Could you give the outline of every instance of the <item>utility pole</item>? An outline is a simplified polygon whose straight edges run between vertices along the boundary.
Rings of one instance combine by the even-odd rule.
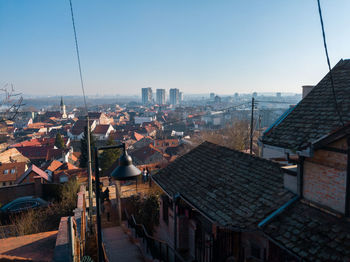
[[[252,155],[253,139],[253,132],[254,116],[254,97],[252,97],[252,101],[251,114],[250,132],[250,154]]]
[[[92,233],[93,223],[93,199],[92,180],[92,170],[91,151],[90,126],[88,112],[87,113],[87,141],[88,147],[87,145],[88,151],[88,181],[89,199],[89,211],[90,229],[90,233]]]

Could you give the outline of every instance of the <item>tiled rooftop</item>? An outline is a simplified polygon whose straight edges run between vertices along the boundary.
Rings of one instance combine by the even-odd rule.
[[[291,206],[290,208],[272,220],[272,222],[263,227],[264,232],[275,241],[289,250],[296,255],[309,261],[350,261],[350,222],[317,209],[299,201]]]
[[[221,226],[228,226],[240,231],[257,230],[257,224],[272,212],[291,199],[294,195],[283,188],[283,172],[278,164],[270,161],[214,144],[205,142],[179,158],[153,176],[154,180],[170,195],[174,195],[178,192],[201,212],[211,219],[214,222]]]
[[[335,103],[331,87],[329,74],[327,74],[313,89],[285,118],[282,122],[270,129],[262,138],[263,143],[275,146],[292,149],[302,149],[306,147],[311,143],[341,126],[338,115],[335,109]],[[332,75],[334,80],[335,92],[339,110],[345,124],[350,121],[350,60],[340,60],[332,70]]]

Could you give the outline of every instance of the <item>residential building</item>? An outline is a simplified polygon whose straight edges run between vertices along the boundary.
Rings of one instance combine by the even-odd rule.
[[[142,104],[145,105],[152,103],[152,88],[150,87],[146,88],[142,88]]]
[[[11,163],[1,163],[0,168],[0,187],[12,185],[14,185],[17,179],[26,171],[28,167],[26,162],[15,162]]]
[[[205,142],[173,162],[153,175],[153,179],[163,191],[160,208],[160,222],[156,236],[167,242],[177,250],[182,250],[191,261],[293,261],[285,259],[292,257],[267,239],[259,228],[259,224],[284,205],[295,198],[295,194],[284,187],[284,172],[277,163],[214,144]],[[273,257],[274,253],[278,253],[279,257]]]
[[[278,216],[261,225],[266,236],[277,245],[288,252],[294,254],[299,260],[320,261],[348,261],[350,256],[350,134],[350,60],[340,60],[332,70],[332,75],[334,82],[334,97],[332,90],[329,73],[304,97],[302,101],[265,132],[261,139],[263,150],[268,149],[278,151],[285,155],[286,160],[295,164],[293,172],[285,179],[285,183],[290,186],[290,190],[297,193],[299,200],[292,204]]]
[[[170,89],[169,94],[170,100],[170,104],[174,106],[178,105],[180,102],[180,94],[179,89],[175,88],[174,89]]]
[[[107,140],[111,132],[115,131],[115,130],[112,125],[108,124],[110,125],[96,125],[92,133],[94,137],[98,140]]]
[[[166,100],[165,89],[156,89],[156,103],[160,105],[164,105],[166,102]]]
[[[31,183],[35,182],[36,177],[37,178],[40,178],[43,183],[51,183],[52,181],[52,177],[48,174],[35,165],[33,164],[16,180],[16,184],[20,184]]]
[[[210,100],[213,101],[214,101],[215,97],[215,93],[210,93]]]
[[[10,148],[4,151],[5,152],[0,153],[0,163],[4,164],[5,163],[10,163],[19,162],[30,163],[30,160],[22,154],[15,148]]]
[[[76,121],[71,129],[67,131],[67,133],[68,137],[72,140],[80,140],[83,138],[84,132],[85,129],[87,125],[87,121],[83,119],[80,119]],[[92,132],[95,128],[97,124],[97,121],[92,119],[90,119],[89,122],[90,129]]]

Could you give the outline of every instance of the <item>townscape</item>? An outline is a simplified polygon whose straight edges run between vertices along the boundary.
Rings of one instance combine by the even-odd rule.
[[[73,5],[69,0],[82,95],[75,95],[68,90],[49,95],[17,92],[17,86],[5,83],[0,93],[0,261],[109,262],[117,261],[212,262],[243,262],[350,261],[350,59],[342,58],[334,66],[330,65],[321,10],[320,1],[317,1],[329,71],[322,75],[313,83],[308,82],[296,89],[273,92],[261,89],[245,92],[234,88],[225,94],[214,88],[201,93],[193,92],[186,87],[168,88],[151,85],[137,86],[137,94],[123,90],[112,90],[116,95],[89,94],[85,94]]]

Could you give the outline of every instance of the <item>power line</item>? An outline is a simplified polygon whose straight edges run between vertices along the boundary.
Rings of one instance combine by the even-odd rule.
[[[85,92],[84,84],[83,79],[81,67],[80,56],[79,48],[78,43],[76,30],[74,16],[72,4],[72,2],[73,1],[69,0],[71,13],[72,23],[74,34],[75,43],[77,58],[79,71],[81,86],[82,91],[84,100],[84,102],[86,113],[88,116],[88,111],[86,99]]]
[[[72,1],[73,0],[69,0],[72,22],[73,29],[74,33],[75,45],[77,57],[79,72],[81,87],[83,95],[85,108],[86,112],[86,116],[87,124],[86,122],[87,134],[87,138],[86,136],[87,142],[88,164],[87,168],[88,174],[88,179],[89,201],[89,207],[93,207],[92,192],[92,167],[91,154],[90,127],[88,109],[86,99],[83,79],[81,67],[79,48],[78,43],[76,30],[73,10]],[[91,234],[92,232],[92,223],[93,219],[92,208],[89,208],[90,231]],[[101,256],[101,250],[99,250],[99,256]]]
[[[344,121],[343,123],[342,117],[339,110],[337,100],[335,91],[333,78],[331,68],[330,61],[328,53],[327,45],[326,41],[326,37],[325,33],[323,20],[322,16],[322,12],[320,2],[320,0],[317,0],[318,5],[318,9],[320,20],[322,30],[323,42],[326,56],[329,72],[330,77],[331,85],[332,92],[335,104],[335,108],[339,118],[339,120],[342,126],[344,126]]]

